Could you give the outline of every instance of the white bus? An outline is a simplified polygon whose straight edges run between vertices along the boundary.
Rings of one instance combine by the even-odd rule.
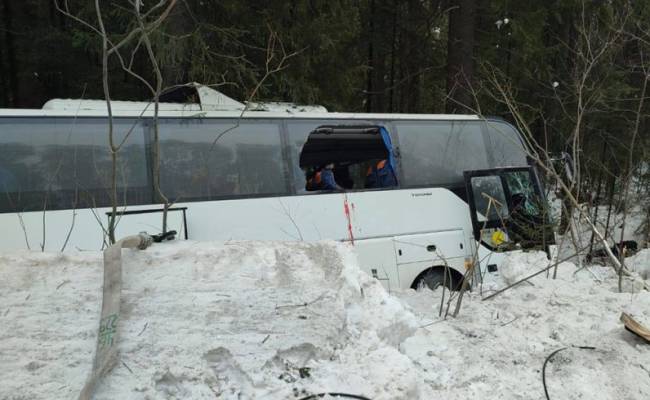
[[[361,266],[389,289],[441,284],[445,265],[450,266],[454,286],[459,284],[468,264],[475,259],[477,238],[483,241],[481,271],[498,269],[498,257],[489,255],[485,248],[516,240],[508,228],[509,208],[518,207],[511,198],[530,192],[541,198],[540,183],[527,161],[524,145],[517,130],[505,122],[464,115],[430,115],[331,113],[319,107],[298,108],[275,103],[263,111],[242,111],[244,105],[202,86],[197,88],[201,104],[161,104],[158,126],[160,142],[160,186],[173,204],[168,214],[169,228],[177,231],[177,240],[275,240],[314,241],[328,239],[354,244]],[[58,251],[63,249],[98,250],[107,245],[111,161],[108,148],[106,107],[104,101],[52,100],[41,109],[0,109],[0,250],[23,249]],[[154,132],[151,103],[113,102],[116,143],[123,142],[118,159],[119,216],[116,237],[142,232],[159,233],[162,228],[162,210],[153,189],[152,147]],[[305,191],[306,170],[330,162],[336,165],[336,179],[345,180],[344,191]],[[392,188],[364,188],[364,167],[380,158],[390,159],[398,182]],[[311,146],[310,157],[300,154],[317,132],[341,136],[322,148]],[[489,193],[497,205],[486,213],[488,201],[483,192]],[[374,153],[366,147],[383,143],[385,150]]]

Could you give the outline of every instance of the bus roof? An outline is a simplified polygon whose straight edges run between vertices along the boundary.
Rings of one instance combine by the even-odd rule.
[[[194,83],[184,87],[184,96],[191,91],[191,99],[199,100],[199,103],[171,102],[159,102],[159,110],[158,115],[163,118],[167,117],[180,118],[261,118],[265,119],[284,118],[316,119],[389,120],[397,119],[412,120],[475,120],[480,118],[475,115],[418,114],[401,114],[349,113],[329,112],[324,107],[317,105],[299,105],[283,102],[252,102],[245,104],[237,101],[207,86]],[[0,117],[107,117],[107,112],[106,100],[64,99],[52,99],[45,103],[42,109],[0,109]],[[150,117],[154,115],[154,104],[150,102],[122,101],[111,101],[111,109],[114,117]],[[171,98],[177,99],[180,97],[172,94]]]
[[[444,114],[405,114],[371,113],[323,112],[311,112],[247,111],[243,112],[223,111],[206,111],[191,109],[170,111],[162,109],[158,112],[160,118],[234,118],[257,119],[274,119],[278,118],[299,119],[329,119],[372,120],[476,120],[481,119],[476,115]],[[0,117],[107,117],[107,110],[56,110],[34,109],[0,109]],[[154,110],[138,111],[113,109],[114,117],[153,117]]]

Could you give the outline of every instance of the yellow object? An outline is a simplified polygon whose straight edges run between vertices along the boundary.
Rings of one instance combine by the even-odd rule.
[[[504,232],[500,230],[497,230],[492,234],[491,239],[494,244],[498,246],[499,245],[506,241],[506,238]]]

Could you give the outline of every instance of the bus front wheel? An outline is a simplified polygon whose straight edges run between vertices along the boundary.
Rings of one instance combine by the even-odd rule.
[[[444,285],[448,290],[459,290],[462,280],[462,276],[456,271],[452,269],[446,269],[443,267],[439,267],[435,268],[431,268],[421,273],[415,281],[413,287],[415,289],[427,287],[431,290],[435,290]]]

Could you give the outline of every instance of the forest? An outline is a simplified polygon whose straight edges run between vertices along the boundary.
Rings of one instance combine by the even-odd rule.
[[[108,37],[115,43],[122,41],[128,58],[128,71],[118,57],[107,58],[107,70],[113,100],[151,100],[153,92],[142,82],[153,82],[158,71],[162,89],[194,81],[209,85],[240,101],[286,101],[304,104],[321,104],[331,111],[414,113],[462,113],[503,118],[520,128],[548,164],[560,153],[571,155],[577,180],[574,190],[579,203],[614,205],[620,212],[631,190],[646,199],[650,186],[647,88],[650,51],[650,1],[556,0],[543,1],[475,0],[367,0],[222,1],[188,0],[142,4],[146,16],[155,23],[148,36],[158,69],[154,68],[141,40],[125,40],[137,25],[130,0],[98,1]],[[102,39],[95,28],[97,17],[95,2],[75,0],[21,1],[1,0],[0,13],[0,108],[38,108],[51,98],[102,99]],[[648,223],[641,229],[650,234]]]

